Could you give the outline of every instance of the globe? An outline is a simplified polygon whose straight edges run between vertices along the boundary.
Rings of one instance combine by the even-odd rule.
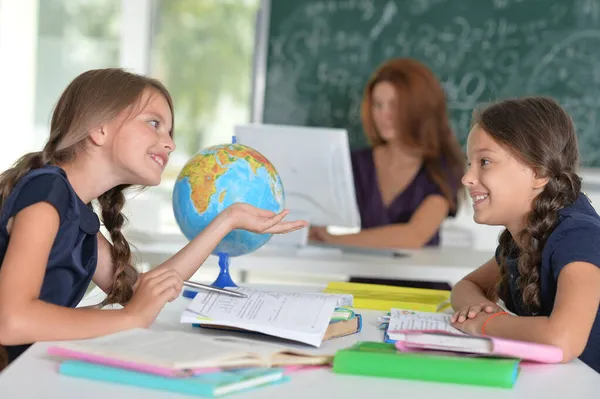
[[[199,152],[186,163],[177,177],[173,192],[172,202],[175,218],[181,231],[188,240],[192,240],[224,209],[237,202],[248,204],[278,213],[282,211],[284,206],[284,193],[281,180],[274,166],[258,151],[238,143],[209,147]],[[225,236],[213,251],[213,255],[225,255],[233,257],[248,254],[260,248],[271,238],[271,234],[259,234],[235,229]]]

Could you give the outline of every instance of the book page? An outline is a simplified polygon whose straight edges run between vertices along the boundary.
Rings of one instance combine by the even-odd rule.
[[[92,339],[65,342],[58,345],[59,347],[78,351],[127,360],[173,368],[182,365],[193,364],[197,367],[214,367],[219,364],[219,359],[243,356],[248,352],[259,353],[264,349],[271,353],[276,352],[278,348],[261,348],[261,345],[253,347],[242,341],[238,345],[230,340],[220,340],[216,338],[175,331],[154,332],[146,329],[134,329],[126,331]]]
[[[328,326],[334,310],[339,302],[335,297],[326,294],[277,292],[257,290],[246,288],[237,288],[236,291],[245,293],[248,298],[239,298],[223,294],[207,291],[202,291],[198,293],[188,307],[187,310],[196,314],[195,320],[191,320],[187,317],[182,318],[182,322],[189,322],[218,324],[248,329],[285,338],[292,339],[318,346]]]
[[[399,309],[393,308],[390,312],[390,317],[388,331],[415,330],[436,330],[459,334],[463,334],[461,331],[451,326],[450,320],[452,315],[442,313],[420,312],[411,310]]]

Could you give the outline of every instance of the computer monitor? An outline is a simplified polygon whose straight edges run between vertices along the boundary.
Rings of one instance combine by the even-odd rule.
[[[326,226],[335,226],[351,228],[360,228],[360,217],[357,204],[350,155],[348,136],[346,129],[262,124],[246,124],[235,127],[236,142],[257,150],[271,162],[279,174],[283,183],[285,198],[285,207],[291,210],[290,217],[306,219],[311,225]],[[307,244],[305,240],[297,244]],[[284,239],[282,235],[277,241]],[[303,229],[305,236],[307,229]]]

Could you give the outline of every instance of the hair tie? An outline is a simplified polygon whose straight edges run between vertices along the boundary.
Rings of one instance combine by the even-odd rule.
[[[501,315],[508,315],[508,312],[504,311],[503,311],[492,314],[488,317],[483,324],[481,330],[481,334],[483,335],[487,335],[486,331],[485,333],[485,328],[488,322],[495,317]]]

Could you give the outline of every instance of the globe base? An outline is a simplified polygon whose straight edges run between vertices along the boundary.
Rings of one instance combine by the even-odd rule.
[[[211,284],[214,286],[219,288],[234,287],[238,287],[238,285],[234,283],[229,272],[229,265],[230,263],[228,254],[220,253],[218,255],[219,259],[219,263],[220,271],[218,276],[216,280]]]

